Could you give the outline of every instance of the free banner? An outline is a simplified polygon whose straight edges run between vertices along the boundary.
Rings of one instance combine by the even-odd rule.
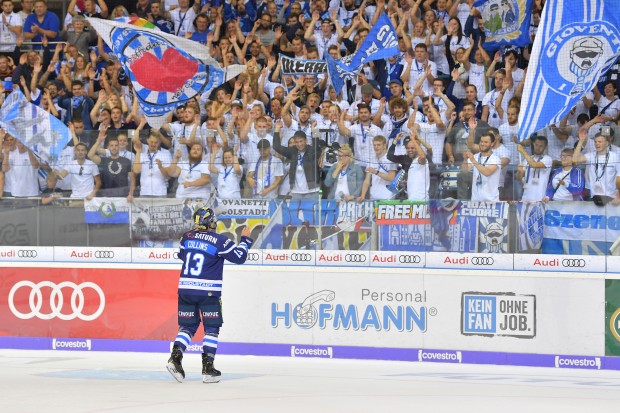
[[[530,42],[529,28],[530,28],[532,8],[532,0],[487,0],[478,0],[473,4],[481,13],[485,22],[484,26],[485,38],[484,46],[490,50],[496,50],[503,45],[514,46],[527,46]]]
[[[315,75],[322,74],[327,72],[327,62],[320,60],[311,60],[290,58],[282,54],[280,55],[281,73],[287,75]]]
[[[503,202],[461,201],[440,201],[428,203],[423,202],[390,200],[377,202],[376,213],[376,222],[379,227],[379,250],[406,251],[439,251],[508,253],[508,204]]]
[[[594,255],[606,255],[610,247],[620,236],[620,206],[614,206],[609,203],[604,207],[599,207],[591,202],[554,202],[547,203],[544,218],[542,253],[549,254]]]

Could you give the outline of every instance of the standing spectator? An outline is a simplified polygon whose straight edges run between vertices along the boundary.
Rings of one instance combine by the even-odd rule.
[[[6,56],[11,56],[13,53],[16,47],[17,38],[22,34],[23,26],[23,22],[19,14],[13,12],[13,0],[2,0],[1,5],[2,11],[1,15],[2,23],[0,26],[0,41],[3,45],[0,45],[0,54]]]
[[[403,83],[407,83],[413,87],[412,94],[420,94],[419,92],[415,90],[415,85],[419,84],[421,89],[421,96],[427,96],[433,93],[433,82],[437,74],[437,65],[428,59],[427,45],[423,43],[420,43],[415,46],[414,56],[413,60],[409,54],[405,54],[405,59],[408,65],[403,71],[401,79]]]
[[[584,189],[584,178],[582,170],[574,166],[573,161],[574,150],[570,148],[566,148],[562,150],[561,156],[562,166],[554,170],[551,175],[547,188],[546,194],[542,201],[546,202],[552,200],[556,200],[560,201],[567,200],[582,200],[582,196]]]
[[[194,32],[193,23],[200,10],[200,2],[196,1],[193,7],[190,7],[189,0],[178,0],[179,7],[170,11],[170,17],[174,26],[173,34],[174,34],[180,37],[185,37],[187,32],[188,34]],[[145,17],[147,17],[145,13]]]
[[[25,22],[28,16],[32,14],[34,9],[34,0],[21,0],[21,9],[18,13],[21,18],[22,22]]]
[[[281,160],[274,156],[271,152],[271,145],[267,139],[262,139],[257,143],[257,148],[261,156],[254,165],[249,165],[249,169],[246,177],[246,181],[252,191],[253,197],[257,199],[277,199],[279,187],[283,179],[284,174],[283,167]]]
[[[87,95],[83,85],[83,82],[79,80],[73,80],[71,83],[71,93],[66,97],[59,101],[59,106],[66,110],[65,119],[65,124],[77,117],[81,118],[84,124],[85,129],[90,130],[94,128],[90,117],[90,113],[94,106],[93,100]]]
[[[356,165],[352,151],[347,143],[340,148],[338,156],[338,162],[330,167],[325,178],[325,186],[331,188],[327,199],[335,199],[339,201],[353,201],[358,199],[361,195],[362,188],[364,181],[364,172],[360,166]]]
[[[373,140],[373,148],[375,152],[375,158],[371,164],[366,169],[366,174],[360,195],[356,201],[363,202],[369,192],[369,200],[384,200],[393,198],[395,195],[386,188],[395,178],[397,168],[395,164],[387,159],[387,155],[388,149],[386,140],[384,136],[376,136]]]
[[[151,8],[151,12],[149,15],[147,12],[147,20],[152,23],[156,26],[162,31],[166,33],[173,33],[174,26],[171,20],[164,14],[161,0],[151,0],[150,6]]]
[[[522,180],[525,176],[524,187],[524,192],[522,197],[522,201],[541,201],[546,194],[547,186],[552,165],[553,159],[544,153],[547,147],[547,138],[542,136],[538,136],[532,139],[532,155],[529,155],[522,145],[517,145],[517,149],[525,160],[519,165],[516,176],[516,180]]]
[[[606,135],[599,133],[595,136],[594,141],[595,151],[582,154],[581,151],[588,137],[588,131],[583,127],[579,132],[579,140],[574,152],[573,158],[576,163],[586,163],[586,177],[590,190],[590,195],[592,199],[596,204],[601,206],[618,197],[617,180],[620,170],[620,156],[609,150],[609,142]]]
[[[35,0],[34,5],[34,14],[29,15],[24,22],[24,30],[23,30],[25,39],[39,44],[33,44],[33,50],[38,50],[42,49],[43,36],[47,37],[47,41],[54,41],[56,38],[60,30],[60,22],[58,17],[54,12],[48,11],[46,0]]]
[[[313,145],[308,145],[306,134],[302,131],[298,131],[294,133],[293,138],[295,143],[295,147],[285,147],[281,145],[281,138],[280,133],[282,126],[282,122],[277,122],[273,139],[274,150],[292,162],[289,172],[289,180],[293,199],[312,199],[316,197],[320,187],[320,175],[318,169],[318,159],[320,155],[320,150],[317,145],[317,139],[313,139]]]
[[[240,188],[240,184],[243,174],[243,168],[240,164],[232,149],[225,147],[222,154],[222,164],[216,164],[215,159],[219,150],[220,144],[214,143],[211,151],[209,169],[212,174],[217,174],[217,190],[218,200],[229,199],[241,199]]]
[[[114,137],[108,139],[107,148],[110,154],[109,156],[100,157],[97,153],[98,148],[103,144],[106,138],[106,128],[102,128],[99,132],[97,143],[92,146],[87,157],[100,167],[101,177],[103,186],[99,193],[100,196],[109,197],[126,197],[128,202],[132,201],[136,183],[135,176],[132,169],[132,162],[127,158],[120,156],[118,139]]]
[[[178,186],[176,192],[176,198],[181,199],[188,198],[201,199],[205,200],[209,198],[211,177],[208,163],[203,161],[204,148],[200,142],[194,141],[191,144],[187,161],[179,163],[181,159],[181,151],[177,150],[168,169],[167,175],[174,178],[178,178]]]
[[[67,42],[76,47],[82,56],[89,56],[89,46],[95,43],[97,39],[97,34],[95,30],[85,31],[85,23],[86,21],[83,15],[77,14],[72,19],[73,31],[63,30],[60,32],[59,39]]]
[[[151,129],[147,141],[148,149],[143,153],[142,148],[142,144],[139,139],[134,139],[134,149],[136,152],[136,158],[133,165],[133,173],[140,174],[140,197],[165,197],[167,193],[167,181],[169,177],[166,170],[170,165],[171,161],[170,152],[160,149],[161,141],[160,134],[156,131]],[[135,135],[140,134],[138,128]]]
[[[78,142],[74,148],[75,154],[75,160],[66,166],[58,175],[59,179],[63,179],[69,174],[71,174],[71,188],[72,186],[71,198],[84,198],[87,200],[94,198],[101,186],[101,182],[99,169],[95,163],[86,158],[88,150],[84,143]]]
[[[426,156],[419,143],[417,133],[410,139],[405,139],[405,145],[406,153],[403,155],[395,155],[396,148],[400,141],[405,136],[404,133],[399,133],[388,150],[387,159],[393,162],[401,165],[402,171],[407,174],[406,183],[407,181],[407,199],[417,201],[426,201],[429,199],[430,177],[430,171]]]
[[[610,125],[618,120],[620,112],[620,101],[616,93],[616,86],[611,79],[604,84],[604,96],[599,92],[598,87],[594,87],[594,96],[596,104],[598,108],[598,115],[604,117],[601,119],[603,125]]]
[[[5,176],[5,191],[10,192],[5,196],[22,197],[36,197],[40,193],[38,181],[38,174],[39,162],[35,156],[25,145],[11,137],[8,140],[9,144],[3,147],[3,152],[2,171]]]
[[[360,167],[365,168],[370,164],[373,155],[372,148],[372,143],[375,136],[381,135],[381,129],[371,122],[371,107],[366,103],[357,104],[358,110],[359,123],[352,125],[349,127],[345,126],[344,121],[345,111],[341,115],[339,125],[339,130],[342,135],[349,138],[353,138],[354,142],[354,153],[355,159]]]
[[[480,151],[477,156],[470,152],[465,152],[464,157],[467,161],[463,164],[463,168],[468,170],[473,169],[472,190],[471,200],[478,201],[499,201],[499,184],[501,172],[501,161],[499,157],[493,153],[492,148],[495,140],[495,136],[487,130],[482,135],[478,144]]]

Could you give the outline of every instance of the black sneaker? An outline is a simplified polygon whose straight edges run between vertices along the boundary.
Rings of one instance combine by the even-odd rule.
[[[183,352],[180,346],[175,345],[172,350],[171,355],[168,361],[167,369],[174,378],[181,384],[185,378],[185,374],[182,365]]]
[[[221,372],[213,367],[213,359],[208,358],[208,356],[203,353],[202,356],[202,360],[203,366],[202,371],[203,379],[203,383],[218,383],[220,380]]]

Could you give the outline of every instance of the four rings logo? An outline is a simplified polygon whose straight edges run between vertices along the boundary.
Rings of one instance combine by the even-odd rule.
[[[109,259],[114,258],[114,252],[110,250],[96,250],[94,253],[94,257],[100,259]]]
[[[585,267],[586,263],[587,262],[583,259],[563,259],[562,262],[562,266],[565,267],[581,268]]]
[[[247,261],[259,261],[259,253],[255,252],[248,252],[247,257]]]
[[[346,254],[344,257],[345,261],[348,262],[365,262],[366,260],[366,256],[363,254]]]
[[[480,257],[476,256],[471,259],[472,264],[475,265],[481,265],[486,266],[493,265],[494,261],[493,257]]]
[[[298,262],[308,262],[312,260],[312,258],[311,254],[307,253],[292,253],[290,257],[291,261]]]
[[[8,300],[9,307],[12,313],[17,317],[24,320],[30,319],[34,317],[44,320],[49,320],[54,318],[58,318],[65,321],[77,318],[86,321],[91,321],[99,317],[102,313],[105,307],[105,296],[102,290],[97,284],[90,282],[85,282],[78,285],[69,281],[62,282],[58,284],[48,281],[43,281],[35,284],[34,282],[24,280],[15,284],[11,289],[9,293]],[[84,289],[92,289],[99,297],[99,306],[95,312],[91,314],[82,314],[85,304]],[[28,301],[30,312],[23,313],[16,308],[15,303],[15,294],[22,288],[30,289],[29,297]],[[43,305],[43,289],[50,288],[49,305],[50,310],[49,313],[41,312]],[[71,292],[71,297],[70,301],[71,313],[66,314],[62,313],[64,301],[63,291]]]
[[[421,262],[421,258],[420,256],[416,254],[417,255],[400,255],[399,258],[399,262],[402,263],[412,264],[416,264]]]
[[[17,256],[20,258],[36,258],[38,254],[36,250],[26,250],[21,249],[17,250]]]

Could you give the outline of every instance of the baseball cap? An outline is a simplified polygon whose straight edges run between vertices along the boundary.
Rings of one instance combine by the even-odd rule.
[[[395,83],[401,86],[403,86],[403,84],[401,80],[399,79],[394,79],[390,81],[389,84]]]
[[[362,85],[361,92],[363,94],[372,94],[374,89],[369,83]]]
[[[236,99],[231,102],[231,106],[238,106],[243,107],[243,104],[241,100]]]
[[[301,130],[299,130],[294,133],[293,138],[300,137],[306,139],[307,139],[307,136],[305,132]]]
[[[331,25],[332,23],[333,22],[329,19],[327,18],[323,18],[325,19],[322,19],[322,23],[324,24],[326,23]]]
[[[271,147],[269,140],[265,139],[261,139],[258,143],[257,145],[257,149],[262,150],[262,149],[266,149]]]

